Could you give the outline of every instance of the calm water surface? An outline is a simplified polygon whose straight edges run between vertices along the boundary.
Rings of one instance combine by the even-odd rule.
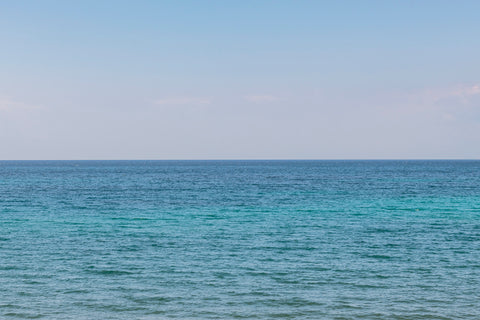
[[[480,161],[58,161],[2,161],[0,165],[0,319],[307,319],[480,319]]]

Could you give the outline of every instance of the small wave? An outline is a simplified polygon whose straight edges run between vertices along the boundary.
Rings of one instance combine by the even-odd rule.
[[[93,273],[94,274],[111,276],[126,275],[130,275],[135,274],[134,272],[119,270],[106,269],[100,270],[92,270],[88,269],[90,270],[85,270],[89,273]]]
[[[41,314],[31,314],[25,313],[7,312],[9,313],[5,313],[4,316],[9,317],[17,318],[22,319],[37,319],[45,317],[45,315]]]

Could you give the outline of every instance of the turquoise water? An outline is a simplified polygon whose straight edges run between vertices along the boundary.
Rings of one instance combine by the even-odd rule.
[[[0,319],[324,319],[480,319],[480,161],[32,161],[2,161],[0,165]]]

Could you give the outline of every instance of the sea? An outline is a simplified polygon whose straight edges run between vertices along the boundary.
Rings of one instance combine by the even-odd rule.
[[[379,161],[0,161],[0,319],[410,319],[480,319],[480,161]]]

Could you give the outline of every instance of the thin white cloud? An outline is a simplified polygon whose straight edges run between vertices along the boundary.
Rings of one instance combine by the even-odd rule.
[[[451,121],[456,120],[456,117],[453,115],[449,113],[442,113],[441,116],[442,120],[447,121]]]
[[[171,105],[204,105],[211,104],[212,100],[207,98],[191,97],[174,97],[170,98],[165,98],[159,99],[154,101],[154,104],[158,105],[162,105],[166,106]]]
[[[461,103],[466,104],[470,102],[475,96],[480,95],[480,84],[467,85],[463,84],[459,84],[457,85],[445,88],[433,88],[426,90],[423,94],[423,98],[427,101],[434,103],[441,102],[448,99],[454,99]]]
[[[250,102],[257,103],[266,103],[273,102],[279,100],[278,97],[276,97],[272,95],[263,94],[261,95],[250,95],[244,96],[244,99]]]
[[[0,111],[7,111],[22,110],[26,110],[41,109],[41,107],[37,105],[34,105],[21,102],[8,97],[0,96]]]
[[[462,96],[468,96],[480,94],[480,84],[477,84],[468,86],[462,85],[464,86],[459,86],[455,89],[452,92],[453,95]]]
[[[398,117],[398,119],[409,119],[409,121],[417,121],[413,119],[422,119],[426,122],[438,119],[445,122],[461,121],[462,122],[473,122],[478,121],[480,109],[480,84],[458,84],[450,86],[425,88],[408,93],[399,93],[391,96],[387,95],[374,103],[382,107],[379,110],[387,117]]]

